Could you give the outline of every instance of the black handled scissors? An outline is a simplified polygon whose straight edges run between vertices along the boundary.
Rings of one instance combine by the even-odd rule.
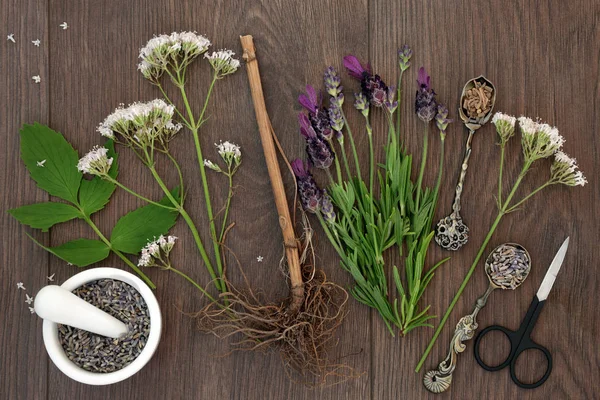
[[[474,352],[476,360],[481,367],[488,371],[498,371],[509,366],[510,374],[511,378],[516,385],[522,388],[531,389],[541,386],[548,378],[552,370],[552,356],[547,348],[538,344],[532,340],[530,336],[537,320],[564,260],[565,255],[569,244],[569,237],[563,243],[553,260],[543,280],[537,293],[534,297],[525,316],[518,330],[514,331],[498,325],[492,325],[482,330],[477,337],[474,346]],[[525,383],[518,379],[515,373],[515,367],[516,361],[521,354],[527,350],[533,350],[542,352],[545,356],[547,361],[547,367],[545,372],[541,379],[533,383]],[[496,366],[489,366],[482,359],[480,355],[480,344],[483,337],[492,331],[500,331],[510,340],[510,352],[505,361]]]

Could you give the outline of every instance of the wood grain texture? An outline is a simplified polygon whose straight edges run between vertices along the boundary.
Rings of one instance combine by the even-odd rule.
[[[468,79],[484,73],[498,88],[497,109],[510,114],[536,116],[556,126],[567,139],[565,150],[578,160],[590,183],[584,188],[553,187],[529,202],[524,211],[506,216],[489,247],[511,240],[525,245],[534,260],[531,275],[516,292],[495,292],[479,318],[480,326],[496,323],[516,328],[559,245],[568,234],[572,243],[562,270],[532,338],[550,349],[554,357],[554,370],[547,384],[531,392],[516,388],[506,371],[493,374],[481,370],[472,356],[472,344],[461,357],[451,390],[442,398],[594,398],[600,355],[597,349],[600,280],[595,271],[600,252],[596,243],[599,226],[599,117],[600,5],[594,1],[474,1],[362,0],[340,1],[207,1],[163,2],[154,0],[123,2],[7,0],[0,5],[3,35],[15,32],[16,45],[0,37],[0,128],[6,143],[0,152],[2,200],[0,222],[3,229],[0,305],[0,344],[0,399],[221,399],[364,399],[431,398],[421,384],[422,375],[412,372],[433,331],[425,329],[392,339],[378,315],[351,299],[348,317],[338,332],[339,343],[332,354],[365,374],[359,380],[314,391],[293,383],[286,377],[277,354],[228,353],[228,342],[198,333],[188,315],[205,304],[195,290],[175,275],[156,270],[148,272],[156,285],[165,325],[159,349],[147,367],[127,381],[106,387],[88,387],[68,379],[48,360],[41,339],[41,321],[30,315],[16,282],[23,281],[30,295],[46,284],[45,276],[54,272],[59,283],[79,271],[36,247],[23,233],[30,232],[5,213],[8,208],[48,199],[29,177],[18,156],[20,124],[41,121],[62,132],[81,154],[103,141],[94,129],[118,104],[153,99],[161,94],[136,71],[138,49],[154,34],[193,29],[210,37],[216,49],[227,47],[241,54],[238,35],[253,34],[257,47],[267,108],[276,132],[289,158],[302,156],[305,148],[296,126],[297,96],[306,84],[320,85],[324,68],[330,64],[342,70],[341,58],[349,52],[370,60],[375,71],[390,84],[396,79],[396,48],[407,42],[414,50],[412,66],[405,75],[402,109],[403,133],[410,151],[418,158],[421,146],[421,126],[413,112],[416,71],[421,64],[429,70],[434,88],[455,119],[459,92]],[[217,157],[212,143],[229,139],[241,145],[244,153],[230,219],[237,223],[227,242],[254,288],[260,289],[265,300],[276,301],[287,296],[287,286],[278,266],[283,248],[245,72],[241,71],[217,84],[201,136],[206,158]],[[491,125],[477,132],[463,199],[463,218],[472,230],[470,242],[439,270],[422,300],[438,315],[443,313],[463,278],[495,214],[494,197],[499,158]],[[191,135],[184,133],[172,144],[187,180],[189,211],[207,239],[207,220]],[[439,218],[449,212],[467,131],[457,122],[451,126],[446,143],[446,170],[438,214]],[[434,367],[443,358],[457,319],[469,311],[488,283],[481,269],[474,275],[423,369]],[[155,199],[162,196],[148,171],[127,151],[119,149],[122,182]],[[201,282],[209,282],[187,227],[180,221],[172,232],[181,238],[174,258],[175,264]],[[319,261],[330,279],[348,288],[352,283],[314,220]],[[118,218],[141,203],[119,190],[107,208],[93,217],[103,231],[108,234]],[[59,226],[49,234],[34,232],[34,238],[54,246],[77,237],[93,237],[93,232],[79,220]],[[188,72],[192,106],[197,112],[209,82],[209,66],[197,61]],[[505,186],[518,171],[521,157],[517,140],[509,144]],[[216,209],[225,201],[225,184],[214,174],[209,177]],[[431,135],[427,182],[433,182],[439,147],[436,136]],[[544,179],[548,166],[540,164],[526,179],[525,189]],[[237,264],[229,256],[228,271],[235,284],[242,284]],[[177,177],[166,163],[159,163],[158,168],[172,186]],[[344,76],[347,103],[358,84]],[[432,245],[429,260],[437,260],[447,254]],[[119,259],[113,256],[98,265],[124,267]],[[291,177],[282,169],[290,200],[293,194]],[[536,370],[536,358],[530,358],[520,368]],[[357,142],[366,161],[366,136]],[[348,110],[355,127],[361,126],[355,112]],[[30,77],[39,74],[43,81],[37,86]],[[380,149],[385,140],[381,133],[375,140]],[[38,37],[43,42],[39,49],[30,42]],[[382,133],[383,120],[373,123]],[[403,265],[392,253],[389,260]],[[58,27],[66,20],[69,30]],[[500,348],[490,356],[498,359]]]

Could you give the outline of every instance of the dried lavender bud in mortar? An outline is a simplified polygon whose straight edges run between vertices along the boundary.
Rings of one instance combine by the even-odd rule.
[[[488,275],[493,283],[500,288],[505,289],[514,289],[520,285],[527,276],[530,270],[530,260],[527,252],[523,249],[509,244],[505,244],[496,249],[486,263],[485,268]]]

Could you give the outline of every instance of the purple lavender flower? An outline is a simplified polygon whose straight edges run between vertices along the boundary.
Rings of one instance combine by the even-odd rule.
[[[421,120],[426,123],[430,122],[435,117],[437,110],[437,103],[435,99],[436,94],[430,87],[430,78],[423,66],[418,71],[418,77],[417,81],[419,85],[416,95],[415,108],[416,113]]]
[[[370,66],[368,63],[365,68],[356,57],[352,55],[344,56],[343,62],[344,66],[347,70],[350,75],[358,80],[362,80],[365,74],[371,75]]]
[[[361,92],[354,94],[355,98],[354,106],[355,108],[363,113],[363,115],[368,116],[369,108],[369,103],[367,97]]]
[[[318,136],[308,118],[303,112],[298,115],[300,127],[300,133],[306,138],[306,151],[310,162],[314,167],[322,169],[328,169],[331,165],[335,157],[332,149],[329,143],[323,138]],[[333,135],[333,130],[329,128],[332,133]]]
[[[310,85],[306,85],[306,94],[299,95],[298,100],[301,105],[308,111],[311,113],[315,113],[320,106],[322,101],[320,91],[319,93]]]
[[[324,188],[323,195],[321,201],[321,212],[326,222],[334,223],[336,218],[336,214],[331,199],[327,193],[327,192]]]
[[[315,213],[320,210],[323,196],[323,192],[317,185],[306,164],[301,159],[296,159],[291,164],[294,173],[297,179],[298,192],[302,206],[307,212]]]
[[[318,136],[323,140],[328,141],[332,139],[333,135],[333,130],[331,126],[327,110],[328,109],[322,108],[313,113],[309,114],[309,118],[312,125]]]
[[[412,51],[408,45],[403,45],[398,51],[398,56],[399,64],[401,71],[404,71],[409,68],[410,64],[410,59],[412,55]]]
[[[373,75],[370,70],[370,66],[364,67],[355,56],[351,55],[344,57],[344,65],[347,69],[350,75],[359,80],[360,80],[362,92],[370,103],[377,107],[382,107],[387,97],[387,86],[380,77],[379,75]]]
[[[342,132],[344,125],[344,120],[340,108],[336,104],[332,104],[329,109],[329,116],[331,127],[335,131],[336,137],[339,140],[343,138]]]
[[[444,105],[440,104],[439,104],[437,108],[437,113],[435,118],[436,124],[442,136],[445,137],[446,131],[448,124],[452,122],[453,120],[447,118],[448,114],[448,110]]]

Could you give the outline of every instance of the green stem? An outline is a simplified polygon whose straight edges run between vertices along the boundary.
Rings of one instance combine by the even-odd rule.
[[[508,208],[506,212],[509,213],[514,211],[521,205],[530,198],[540,191],[546,187],[551,185],[555,183],[551,180],[550,180],[545,183],[537,188],[528,195],[509,208]]]
[[[181,276],[187,280],[193,285],[211,301],[216,303],[216,300],[203,288],[200,285],[187,275],[179,270],[172,267],[169,267],[166,269],[172,271]]]
[[[359,159],[354,140],[350,126],[344,112],[342,108],[340,106],[340,110],[344,121],[344,125],[347,131],[350,143],[354,158],[357,176],[360,180],[361,179],[361,175]]]
[[[374,171],[375,173],[374,156],[373,136],[372,129],[368,117],[366,117],[366,125],[368,137],[369,145],[370,168],[369,169],[369,193],[370,197],[371,209],[372,222],[374,222],[374,215],[373,217],[374,211],[373,209],[374,205]]]
[[[200,253],[203,260],[206,265],[208,271],[218,290],[223,292],[221,281],[217,279],[214,269],[203,244],[198,231],[193,221],[189,215],[173,196],[158,174],[155,168],[151,165],[149,168],[152,174],[165,194],[169,199],[173,205],[177,207],[177,211],[181,214],[191,231]]]
[[[440,322],[440,323],[415,369],[418,373],[433,347],[447,320],[455,305],[462,294],[482,256],[500,221],[505,214],[508,207],[520,184],[531,164],[531,162],[526,161],[513,187],[490,229],[481,246],[473,262],[462,283]]]
[[[165,153],[170,160],[171,160],[175,167],[177,171],[179,179],[180,185],[181,200],[180,203],[183,207],[185,194],[184,186],[184,182],[182,172],[179,164],[176,160],[170,153],[168,150]]]
[[[118,250],[113,247],[111,243],[102,233],[99,229],[89,217],[80,209],[82,217],[94,231],[103,242],[107,245],[109,249],[113,252],[119,257],[141,277],[148,286],[152,289],[156,289],[156,287],[150,279],[132,262],[124,255]]]
[[[440,185],[441,187],[441,181],[443,173],[444,158],[445,150],[445,134],[441,138],[441,142],[440,157],[438,171],[438,175],[436,180],[436,184],[434,190],[433,207],[431,208],[427,231],[430,231],[433,220],[437,207]]]
[[[329,138],[328,142],[332,150],[335,162],[336,174],[338,182],[338,184],[342,185],[342,178],[341,169],[340,165],[339,158],[334,148],[333,141]]]
[[[140,199],[150,204],[160,207],[174,211],[177,209],[174,207],[166,206],[166,205],[156,202],[145,197],[128,188],[116,180],[109,176],[105,176],[104,179],[112,183],[113,183],[127,192]]]
[[[398,138],[398,143],[400,143],[401,115],[401,85],[403,73],[404,72],[401,68],[398,80],[397,91],[397,98],[398,106],[396,110],[397,114],[397,123],[396,130]]]
[[[220,250],[220,244],[217,238],[216,231],[216,227],[210,195],[202,151],[198,133],[198,128],[202,123],[212,91],[217,80],[217,76],[215,74],[208,90],[203,108],[196,124],[191,108],[188,101],[184,86],[182,84],[180,87],[181,94],[192,125],[196,128],[191,130],[193,135],[201,176],[207,212],[210,225],[210,230],[219,277],[223,279],[223,268]],[[226,290],[223,283],[223,290]]]
[[[425,123],[425,128],[423,142],[423,147],[420,168],[417,183],[416,209],[418,210],[420,205],[421,190],[423,177],[426,165],[427,154],[428,148],[428,137],[429,123]]]
[[[352,177],[346,152],[343,139],[339,141],[338,140],[341,149],[344,165],[348,178],[351,182]]]
[[[499,206],[502,204],[502,200],[503,174],[503,169],[505,150],[505,143],[501,143],[500,146],[501,146],[500,161],[499,175],[498,186],[498,194],[497,203]]]
[[[157,85],[162,94],[165,99],[174,109],[178,115],[184,123],[188,128],[192,128],[189,122],[177,108],[175,105],[166,93],[164,89],[160,83],[157,83]]]
[[[228,196],[224,213],[224,217],[223,218],[221,231],[219,237],[219,243],[222,243],[224,234],[225,234],[225,230],[227,225],[227,221],[230,207],[232,196],[233,198],[233,177],[231,173],[231,170],[229,170],[228,178],[229,184]]]

